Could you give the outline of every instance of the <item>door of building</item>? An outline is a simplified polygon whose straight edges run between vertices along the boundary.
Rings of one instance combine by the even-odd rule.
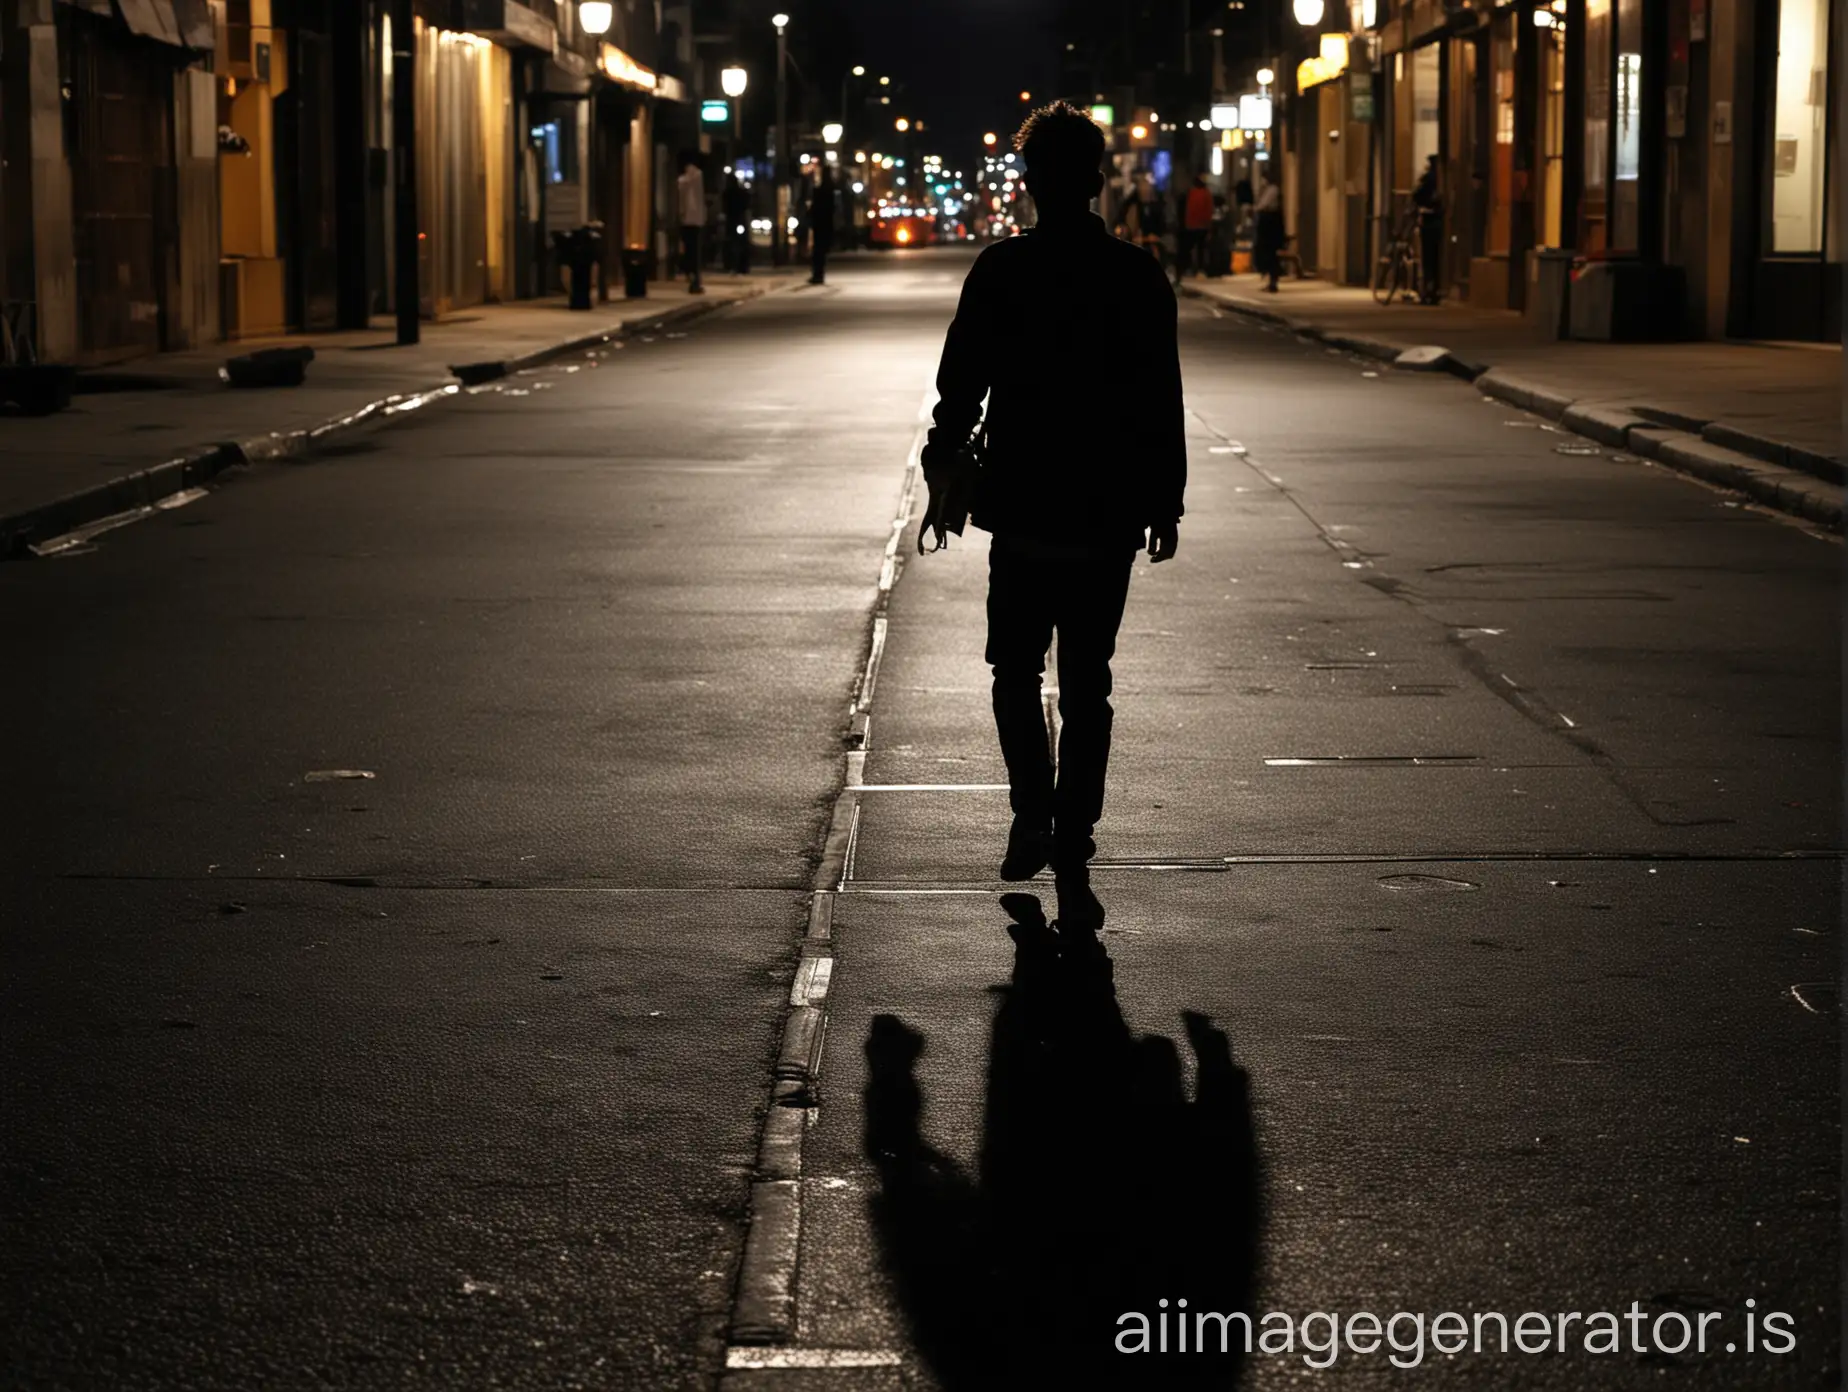
[[[164,53],[112,22],[60,4],[61,47],[69,56],[70,124],[68,128],[79,360],[88,363],[117,361],[160,351],[167,343],[165,319],[170,279],[177,276],[172,128],[173,67]]]
[[[1752,288],[1751,333],[1762,338],[1839,340],[1841,336],[1841,239],[1837,187],[1842,176],[1840,143],[1835,137],[1837,93],[1831,80],[1831,52],[1842,24],[1839,0],[1774,0],[1766,6],[1766,24],[1775,21],[1774,42],[1764,44],[1770,67],[1764,127],[1759,133],[1761,180],[1760,254]]]

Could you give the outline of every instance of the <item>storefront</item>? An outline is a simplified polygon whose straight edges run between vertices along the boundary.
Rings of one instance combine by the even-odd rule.
[[[217,154],[210,128],[209,78],[184,70],[214,46],[210,13],[195,5],[162,0],[138,0],[115,11],[105,4],[65,4],[57,7],[57,60],[64,110],[62,155],[68,161],[70,250],[74,257],[75,362],[117,361],[191,344],[212,335],[215,288],[209,269],[217,239],[211,211],[211,170]],[[203,169],[203,188],[190,176]]]
[[[1831,58],[1841,22],[1841,0],[1761,0],[1758,29],[1766,60],[1759,73],[1769,100],[1761,104],[1759,129],[1751,132],[1759,169],[1758,255],[1752,281],[1750,333],[1766,339],[1841,339],[1841,236],[1838,189],[1843,176]]]
[[[1368,223],[1374,135],[1373,86],[1367,42],[1339,34],[1323,34],[1316,54],[1298,64],[1288,132],[1290,157],[1286,191],[1286,216],[1305,270],[1336,284],[1367,284],[1372,271]]]
[[[512,298],[513,185],[512,60],[507,49],[480,35],[438,28],[419,19],[417,23],[416,126],[422,314],[438,317],[472,305]]]

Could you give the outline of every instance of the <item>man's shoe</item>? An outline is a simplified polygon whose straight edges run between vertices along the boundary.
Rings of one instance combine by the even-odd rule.
[[[1010,829],[1007,849],[1000,867],[1000,877],[1005,881],[1015,882],[1029,880],[1051,863],[1054,842],[1050,830],[1023,822],[1016,817]]]

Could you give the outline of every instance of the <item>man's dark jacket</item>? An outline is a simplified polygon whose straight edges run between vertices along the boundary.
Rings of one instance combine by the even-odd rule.
[[[1146,527],[1181,517],[1186,473],[1182,386],[1178,358],[1175,296],[1162,269],[1148,251],[1110,236],[1101,220],[1088,214],[1067,224],[1041,227],[987,248],[970,272],[940,361],[937,404],[925,462],[955,451],[980,421],[986,396],[988,445],[971,520],[993,534],[1067,546],[1133,550],[1141,545]]]

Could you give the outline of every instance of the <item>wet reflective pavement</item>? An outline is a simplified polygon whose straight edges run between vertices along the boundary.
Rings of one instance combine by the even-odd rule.
[[[690,331],[456,395],[321,465],[271,467],[69,555],[0,570],[0,609],[28,668],[0,697],[15,744],[4,850],[5,1266],[13,1375],[26,1385],[970,1388],[1033,1385],[1284,1387],[1313,1375],[1301,1357],[1117,1356],[1117,1315],[1167,1299],[1258,1311],[1626,1310],[1794,1313],[1794,1354],[1444,1355],[1413,1372],[1350,1354],[1320,1381],[1537,1388],[1822,1385],[1838,1362],[1839,547],[1644,462],[1565,454],[1453,379],[1388,372],[1183,305],[1193,480],[1176,563],[1136,569],[1117,665],[1117,743],[1095,884],[1109,915],[1094,946],[1048,927],[1052,885],[995,882],[1007,811],[981,659],[981,549],[884,563],[926,383],[966,260],[930,254],[845,264],[830,283],[720,313]],[[827,1025],[798,1106],[793,1324],[766,1345],[731,1329],[791,982]],[[834,857],[823,938],[811,889]]]

